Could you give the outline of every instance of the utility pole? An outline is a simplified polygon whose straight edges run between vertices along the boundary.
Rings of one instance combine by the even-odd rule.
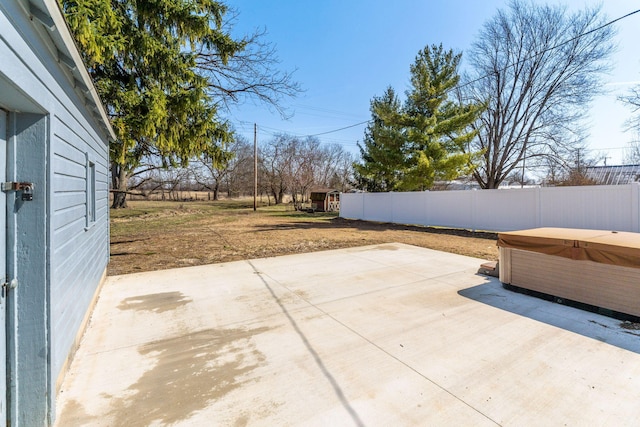
[[[257,209],[257,184],[258,180],[257,175],[257,125],[258,124],[254,123],[254,177],[253,206],[253,210],[256,211]]]

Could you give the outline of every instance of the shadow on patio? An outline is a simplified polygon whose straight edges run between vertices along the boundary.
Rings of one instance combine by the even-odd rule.
[[[640,354],[640,331],[630,330],[623,327],[623,321],[597,313],[584,310],[511,290],[505,288],[498,279],[493,279],[487,283],[458,291],[461,296],[522,316],[579,334],[627,350]]]

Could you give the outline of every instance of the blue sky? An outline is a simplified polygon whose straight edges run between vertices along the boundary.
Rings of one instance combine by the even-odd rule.
[[[228,0],[227,4],[240,12],[233,34],[237,36],[259,29],[267,29],[265,40],[275,45],[282,70],[295,71],[294,76],[305,91],[282,104],[293,116],[285,120],[270,107],[249,102],[232,109],[228,117],[240,134],[253,140],[253,122],[258,124],[258,138],[265,141],[280,131],[295,135],[314,135],[353,125],[370,119],[369,104],[373,96],[380,95],[389,85],[402,94],[408,87],[410,66],[419,50],[427,45],[443,43],[444,47],[463,52],[463,69],[465,50],[469,49],[482,26],[498,9],[506,6],[507,0],[487,0],[480,2],[468,0],[397,0],[393,1],[371,0],[319,0],[315,1],[287,0]],[[631,82],[640,82],[640,13],[619,22],[617,39],[618,49],[613,58],[613,71],[606,79],[608,94],[596,99],[589,118],[591,155],[608,155],[608,164],[620,164],[625,148],[636,136],[623,132],[623,123],[630,115],[630,110],[617,101],[616,96],[628,90]],[[318,136],[323,143],[337,143],[353,153],[358,154],[356,143],[362,141],[365,125],[359,125],[342,131]],[[640,8],[638,0],[609,0],[603,4],[603,11],[609,19],[614,19]],[[563,2],[572,10],[599,3],[588,0],[572,0]]]

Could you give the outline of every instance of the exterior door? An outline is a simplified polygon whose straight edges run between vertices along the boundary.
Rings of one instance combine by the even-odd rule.
[[[7,418],[7,404],[6,400],[7,392],[7,380],[6,375],[7,371],[6,342],[6,300],[5,287],[1,286],[0,289],[0,426],[6,426]],[[0,285],[6,283],[6,193],[0,190]],[[0,110],[0,181],[4,182],[6,178],[7,135],[7,115],[5,111]]]

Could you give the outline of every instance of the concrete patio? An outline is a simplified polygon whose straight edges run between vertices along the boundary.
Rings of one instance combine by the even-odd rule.
[[[202,426],[303,426],[528,425],[637,425],[640,417],[640,331],[622,329],[618,320],[506,291],[497,280],[475,274],[482,260],[397,243],[111,277],[102,290],[90,324],[59,393],[56,426],[136,426],[159,425]]]

